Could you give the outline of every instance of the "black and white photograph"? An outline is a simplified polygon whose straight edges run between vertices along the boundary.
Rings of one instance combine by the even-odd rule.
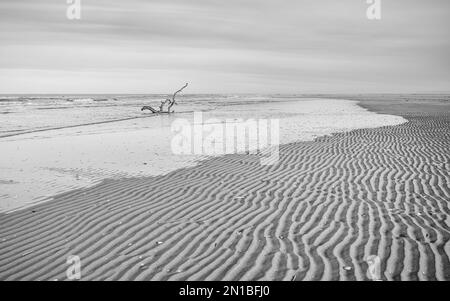
[[[273,282],[326,281],[450,281],[450,2],[446,0],[219,0],[0,0],[0,281],[125,281],[180,282],[173,295],[213,299],[219,295],[268,297],[274,293],[270,286]],[[221,290],[207,286],[220,281]],[[239,286],[226,286],[226,282],[240,282]]]

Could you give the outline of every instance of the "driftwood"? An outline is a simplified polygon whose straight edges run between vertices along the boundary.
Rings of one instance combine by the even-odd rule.
[[[155,114],[167,114],[172,113],[175,111],[171,111],[172,106],[176,104],[177,104],[175,99],[176,95],[188,86],[188,84],[187,82],[184,86],[173,94],[172,99],[165,99],[163,102],[162,100],[158,110],[155,109],[150,106],[143,106],[141,109],[141,111],[148,110]],[[168,105],[167,110],[164,110],[164,107],[167,103]]]
[[[144,106],[140,109],[142,110],[140,111],[149,110],[153,113],[157,113],[159,111],[157,111],[150,106]]]

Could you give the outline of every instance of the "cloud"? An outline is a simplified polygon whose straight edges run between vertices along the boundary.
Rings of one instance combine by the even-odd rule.
[[[194,80],[197,84],[191,88],[197,92],[286,92],[414,92],[440,90],[448,90],[450,80],[448,31],[450,4],[444,0],[435,0],[432,4],[418,0],[382,1],[382,21],[369,21],[365,18],[366,2],[359,0],[336,1],[290,0],[283,1],[269,0],[198,0],[104,1],[82,0],[82,20],[72,21],[66,19],[67,3],[63,0],[28,1],[4,0],[0,4],[0,77],[2,83],[0,93],[48,93],[67,89],[66,93],[147,93],[160,92],[168,86]]]

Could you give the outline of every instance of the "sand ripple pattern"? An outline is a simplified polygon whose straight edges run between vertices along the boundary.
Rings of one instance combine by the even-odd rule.
[[[445,112],[431,116],[424,114],[407,114],[408,123],[375,129],[364,129],[317,139],[313,142],[295,143],[281,146],[279,164],[271,167],[260,166],[257,156],[229,155],[202,162],[198,166],[176,171],[165,176],[104,181],[97,186],[58,195],[54,201],[6,215],[0,215],[0,280],[66,280],[66,257],[72,254],[80,256],[82,264],[82,280],[368,280],[366,257],[370,255],[380,256],[381,280],[450,280],[450,188],[450,116]]]

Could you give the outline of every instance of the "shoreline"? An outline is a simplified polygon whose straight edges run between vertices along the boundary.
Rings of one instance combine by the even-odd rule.
[[[48,131],[0,139],[0,148],[2,148],[1,168],[4,172],[0,186],[4,193],[0,195],[0,212],[9,212],[51,199],[55,195],[75,189],[91,187],[106,179],[118,179],[128,177],[141,177],[162,175],[180,168],[192,166],[205,159],[239,151],[231,148],[225,148],[225,144],[233,145],[233,137],[243,133],[231,135],[224,131],[227,122],[239,132],[238,127],[246,126],[250,131],[251,123],[245,124],[234,120],[258,120],[259,124],[266,121],[270,126],[270,133],[275,130],[271,120],[275,117],[277,138],[275,152],[269,152],[277,156],[278,145],[298,141],[312,141],[316,137],[363,128],[372,128],[406,122],[404,118],[386,114],[376,114],[360,107],[356,101],[329,99],[307,99],[284,102],[257,102],[255,106],[243,104],[199,114],[203,124],[200,135],[198,136],[196,114],[187,114],[104,123],[78,128],[69,127],[55,131]],[[253,138],[246,142],[255,146],[258,139],[262,145],[257,145],[260,152],[264,147],[264,139]],[[201,139],[201,148],[193,147],[192,142]],[[185,141],[174,150],[173,142]],[[214,129],[214,135],[211,139],[211,125]],[[183,124],[183,131],[179,131],[179,124]]]
[[[259,166],[257,157],[235,154],[212,158],[162,176],[129,178],[108,180],[89,188],[83,188],[57,195],[54,200],[16,211],[0,215],[0,279],[64,279],[67,254],[79,254],[85,267],[83,279],[196,280],[367,280],[365,258],[372,254],[382,255],[382,280],[450,280],[450,223],[448,179],[450,142],[448,131],[450,120],[449,105],[443,112],[441,105],[403,103],[394,114],[391,107],[400,105],[390,100],[366,100],[357,104],[382,115],[385,109],[395,115],[402,110],[407,122],[400,125],[358,130],[319,137],[314,140],[280,145],[280,164],[269,168]]]

